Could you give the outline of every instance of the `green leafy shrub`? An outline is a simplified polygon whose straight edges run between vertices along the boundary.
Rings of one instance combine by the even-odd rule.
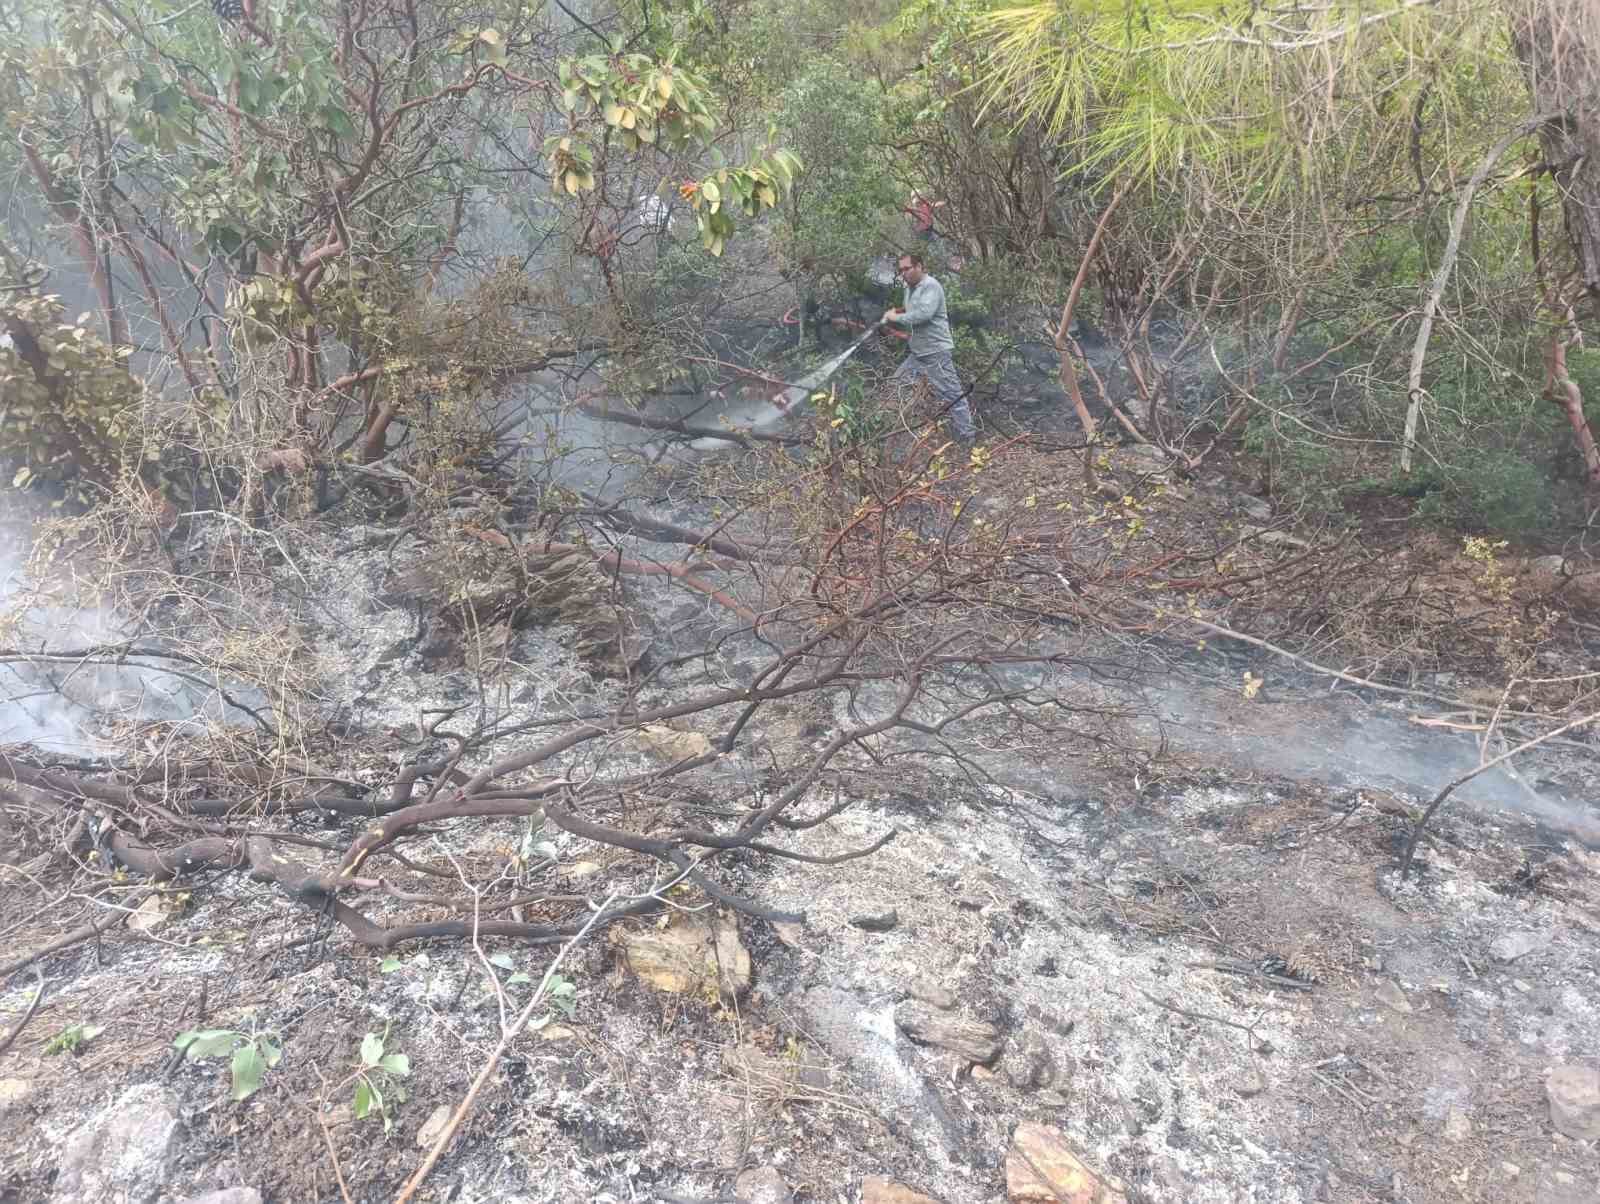
[[[1467,452],[1438,477],[1438,488],[1420,499],[1417,514],[1426,520],[1450,526],[1476,529],[1493,534],[1525,539],[1549,527],[1559,508],[1554,488],[1544,470],[1516,451],[1485,448]]]
[[[0,329],[8,336],[0,348],[0,454],[17,487],[52,484],[80,501],[110,486],[122,469],[125,448],[135,430],[142,384],[126,368],[127,347],[111,348],[92,328],[88,314],[68,323],[58,297],[25,293],[0,294]]]
[[[778,123],[787,146],[792,146],[807,167],[781,205],[776,241],[787,270],[805,299],[818,297],[826,287],[840,292],[851,274],[859,272],[880,249],[880,234],[886,218],[897,211],[897,191],[884,156],[886,101],[880,89],[834,60],[820,59],[787,86],[779,98]]]

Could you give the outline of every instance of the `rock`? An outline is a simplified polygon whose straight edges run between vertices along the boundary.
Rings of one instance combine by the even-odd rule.
[[[1115,470],[1138,474],[1157,474],[1166,472],[1170,466],[1167,456],[1156,448],[1148,444],[1135,444],[1115,449],[1109,454]]]
[[[581,860],[566,867],[566,873],[569,879],[576,880],[592,876],[601,872],[603,868],[599,863],[588,860]]]
[[[558,1024],[551,1024],[539,1030],[539,1039],[546,1043],[552,1043],[569,1040],[575,1040],[578,1035],[577,1031],[567,1026]]]
[[[1012,1057],[1008,1057],[1004,1074],[1012,1087],[1020,1091],[1034,1091],[1052,1086],[1057,1078],[1058,1070],[1055,1059],[1045,1041],[1037,1035],[1030,1035]]]
[[[1237,494],[1234,498],[1235,505],[1248,516],[1259,522],[1269,522],[1274,514],[1271,505],[1262,499],[1246,494]]]
[[[864,914],[851,917],[849,922],[854,926],[868,932],[881,933],[889,931],[896,927],[899,921],[897,909],[891,908],[883,912]]]
[[[0,1115],[25,1103],[35,1092],[35,1084],[29,1080],[14,1078],[0,1079]]]
[[[941,1010],[951,1010],[956,1006],[957,998],[956,992],[925,979],[912,982],[908,989],[913,998]]]
[[[798,923],[790,922],[774,922],[772,926],[775,934],[780,942],[787,947],[796,950],[803,948],[804,925]]]
[[[735,1185],[735,1197],[746,1204],[792,1204],[793,1196],[784,1180],[774,1168],[763,1167],[744,1171],[737,1177]]]
[[[431,1148],[445,1130],[452,1112],[449,1105],[441,1104],[430,1113],[419,1128],[416,1137],[416,1144],[420,1149],[427,1150]]]
[[[680,731],[662,724],[651,724],[641,728],[639,733],[644,742],[656,753],[674,762],[685,760],[709,754],[712,750],[711,742],[703,733],[689,731]]]
[[[1264,1075],[1256,1067],[1252,1066],[1247,1068],[1234,1079],[1234,1090],[1240,1097],[1248,1099],[1258,1096],[1265,1092],[1267,1088],[1267,1083]]]
[[[112,1199],[129,1204],[155,1204],[167,1176],[179,1127],[175,1100],[161,1084],[144,1084],[125,1091],[118,1100],[70,1134],[63,1145],[54,1196],[55,1204],[97,1204]]]
[[[708,921],[703,912],[691,917],[677,917],[666,929],[611,930],[610,939],[621,948],[631,972],[658,990],[676,993],[713,989],[733,998],[743,994],[751,985],[752,969],[749,953],[740,940],[733,918],[720,914]]]
[[[1097,1175],[1088,1169],[1069,1148],[1065,1135],[1059,1128],[1026,1121],[1017,1127],[1005,1160],[1006,1183],[1011,1204],[1128,1204],[1122,1183],[1117,1180]]]
[[[1492,957],[1503,963],[1510,963],[1533,952],[1546,948],[1551,942],[1552,938],[1549,933],[1516,932],[1502,934],[1491,943],[1489,951]]]
[[[975,1062],[989,1064],[1001,1053],[1002,1044],[999,1031],[990,1024],[944,1013],[919,1001],[910,1001],[899,1006],[895,1012],[895,1025],[914,1041],[951,1050]]]
[[[144,900],[135,911],[126,918],[126,927],[133,931],[148,933],[156,931],[171,921],[172,915],[159,895],[151,895]]]
[[[877,1176],[870,1176],[863,1180],[862,1187],[861,1204],[941,1204],[936,1199],[885,1178]]]
[[[1561,1065],[1552,1070],[1546,1082],[1552,1123],[1557,1131],[1573,1139],[1587,1141],[1600,1140],[1600,1070],[1574,1065]]]
[[[181,1202],[181,1204],[262,1204],[262,1196],[256,1189],[244,1187],[232,1187],[207,1192]]]
[[[1309,549],[1311,545],[1309,541],[1281,530],[1269,530],[1261,532],[1260,542],[1267,545],[1285,547],[1301,550]]]
[[[1464,1109],[1457,1107],[1451,1107],[1446,1116],[1443,1128],[1443,1134],[1446,1140],[1457,1142],[1467,1141],[1471,1134],[1471,1121]]]
[[[1375,994],[1378,1000],[1395,1011],[1404,1014],[1408,1014],[1414,1011],[1404,992],[1394,981],[1385,979],[1375,990]]]

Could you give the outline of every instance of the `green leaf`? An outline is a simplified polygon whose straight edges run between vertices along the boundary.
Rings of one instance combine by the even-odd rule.
[[[344,139],[354,138],[356,132],[355,127],[348,116],[342,108],[335,106],[329,106],[323,110],[324,122],[329,131],[339,138]]]
[[[282,1057],[282,1047],[278,1042],[270,1038],[261,1038],[258,1043],[267,1067],[271,1069],[278,1065]]]
[[[509,953],[498,953],[488,957],[487,960],[490,965],[512,971],[515,967],[515,962]]]
[[[381,974],[388,974],[393,973],[403,968],[403,963],[399,958],[391,955],[385,958],[381,961],[379,969]]]
[[[247,1042],[236,1050],[231,1061],[232,1081],[232,1098],[238,1102],[246,1099],[258,1090],[267,1067],[264,1057],[254,1042]]]
[[[519,971],[510,976],[507,981],[507,985],[524,985],[532,982],[531,976],[524,972]]]
[[[190,1060],[206,1057],[223,1055],[231,1051],[242,1038],[241,1034],[231,1030],[199,1030],[181,1035],[179,1041],[188,1040],[178,1048],[186,1049],[186,1058]]]
[[[407,1076],[410,1072],[410,1065],[408,1056],[400,1053],[385,1054],[380,1060],[379,1067],[388,1073],[399,1076]]]
[[[366,1079],[362,1078],[356,1085],[354,1100],[355,1115],[357,1119],[363,1119],[371,1112],[376,1096],[381,1107],[381,1097]]]
[[[360,1057],[363,1064],[372,1068],[378,1064],[384,1053],[384,1041],[374,1033],[367,1033],[360,1046]]]

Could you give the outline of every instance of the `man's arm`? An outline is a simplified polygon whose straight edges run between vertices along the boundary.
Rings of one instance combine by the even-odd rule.
[[[929,280],[930,287],[920,287],[913,291],[906,309],[892,309],[886,313],[884,321],[903,328],[912,329],[925,325],[935,317],[943,304],[943,287],[935,280]]]

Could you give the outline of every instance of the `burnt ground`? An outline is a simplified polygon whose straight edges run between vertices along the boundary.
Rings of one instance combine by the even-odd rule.
[[[855,849],[893,826],[901,835],[872,859],[826,868],[734,860],[731,883],[767,903],[806,911],[800,931],[739,920],[755,981],[738,999],[658,992],[629,973],[615,940],[597,936],[569,955],[577,1012],[517,1041],[421,1201],[717,1200],[743,1167],[775,1166],[804,1204],[858,1200],[862,1177],[883,1174],[952,1204],[1004,1199],[1003,1154],[1020,1120],[1060,1125],[1089,1165],[1117,1175],[1147,1204],[1341,1202],[1569,1204],[1600,1199],[1600,1152],[1554,1132],[1543,1087],[1551,1066],[1593,1062],[1600,1040],[1600,852],[1579,838],[1597,822],[1594,759],[1575,752],[1548,773],[1560,825],[1530,817],[1517,780],[1487,781],[1444,810],[1422,847],[1418,878],[1399,883],[1394,861],[1415,812],[1471,738],[1419,727],[1348,695],[1314,698],[1271,673],[1259,698],[1245,701],[1231,679],[1141,684],[1143,758],[1022,742],[1011,729],[972,730],[967,750],[991,772],[987,785],[915,760],[845,765],[857,805],[807,836],[810,853]],[[164,890],[165,924],[144,934],[121,927],[40,961],[45,1001],[0,1061],[0,1202],[75,1201],[58,1175],[69,1136],[142,1085],[166,1098],[181,1123],[155,1201],[176,1204],[205,1189],[246,1184],[270,1204],[339,1201],[341,1173],[353,1200],[388,1201],[423,1158],[416,1135],[437,1108],[458,1104],[497,1040],[499,1013],[482,964],[458,942],[406,947],[392,963],[243,874],[218,874]],[[382,576],[345,530],[317,563],[321,603],[336,612],[316,643],[338,713],[359,730],[396,734],[426,706],[459,705],[472,690],[447,675],[377,671],[416,628],[412,615],[367,605]],[[42,947],[86,918],[81,881],[49,853],[56,838],[0,808],[0,942],[6,961]],[[561,836],[558,863],[530,880],[553,899],[528,919],[570,914],[611,887],[643,888],[646,867]],[[175,1060],[172,1038],[200,1026],[273,1036],[284,1056],[248,1101],[232,1102],[224,1062]],[[913,993],[953,995],[953,1014],[993,1025],[1004,1048],[991,1066],[908,1040],[898,1027]],[[517,657],[534,671],[511,719],[571,705],[591,687],[560,630],[525,632]],[[493,878],[525,833],[510,820],[448,823],[412,851]],[[351,1077],[368,1032],[411,1060],[391,1129],[353,1114]],[[287,826],[308,861],[349,837],[311,817]],[[0,984],[0,1032],[25,1015],[34,983],[29,970]],[[1238,494],[1245,477],[1173,488],[1190,522],[1208,522],[1194,496]],[[485,947],[537,981],[551,953],[489,941]],[[73,1053],[47,1054],[50,1039],[78,1023],[104,1027]],[[809,740],[824,717],[799,715],[771,740]],[[394,769],[388,751],[349,773],[379,781]],[[865,932],[850,920],[894,909],[889,932]],[[1423,590],[1446,611],[1466,609],[1438,581]],[[150,888],[131,879],[115,886],[131,908]],[[763,763],[753,751],[731,780],[754,781]],[[675,623],[681,594],[651,603]],[[1039,478],[1068,477],[1041,458]]]
[[[1030,762],[1030,789],[859,770],[861,803],[812,835],[810,851],[850,848],[894,825],[902,835],[874,858],[830,869],[746,865],[734,878],[768,902],[807,910],[801,931],[741,920],[756,982],[739,1001],[655,992],[625,970],[614,940],[594,939],[573,952],[577,1014],[517,1043],[420,1200],[650,1200],[654,1191],[714,1199],[743,1166],[776,1166],[802,1201],[853,1200],[862,1176],[883,1173],[953,1204],[1001,1200],[1008,1132],[1025,1118],[1061,1125],[1090,1164],[1122,1176],[1141,1201],[1593,1201],[1600,1186],[1600,1153],[1552,1131],[1542,1083],[1548,1068],[1600,1049],[1600,855],[1522,815],[1448,808],[1422,850],[1420,876],[1402,884],[1393,871],[1413,800],[1381,790],[1333,789],[1171,759],[1153,781],[1067,756]],[[45,960],[46,1001],[0,1066],[0,1199],[49,1200],[61,1146],[71,1130],[137,1084],[165,1084],[183,1124],[161,1200],[243,1182],[273,1202],[338,1200],[330,1143],[355,1200],[387,1200],[420,1160],[416,1130],[439,1104],[455,1105],[496,1039],[497,1011],[471,950],[448,944],[402,951],[397,969],[241,875],[184,886],[176,917],[145,936],[120,930]],[[1005,1043],[991,1068],[897,1035],[895,1015],[919,982],[954,993],[956,1013],[994,1024]],[[276,1034],[285,1054],[251,1100],[232,1103],[222,1062],[173,1062],[171,1037],[201,1025]],[[368,1031],[409,1056],[413,1070],[391,1132],[352,1114],[347,1076]],[[6,949],[34,949],[58,934],[46,881],[0,894]],[[546,880],[553,894],[636,880],[638,868],[570,842]],[[486,867],[519,837],[513,824],[446,829],[438,840],[471,871]],[[75,1053],[46,1056],[48,1038],[77,1022],[105,1026]],[[28,975],[17,975],[0,1001],[8,1027],[28,1001]],[[549,954],[513,946],[504,950],[536,979]],[[890,932],[863,932],[850,919],[894,908]]]

